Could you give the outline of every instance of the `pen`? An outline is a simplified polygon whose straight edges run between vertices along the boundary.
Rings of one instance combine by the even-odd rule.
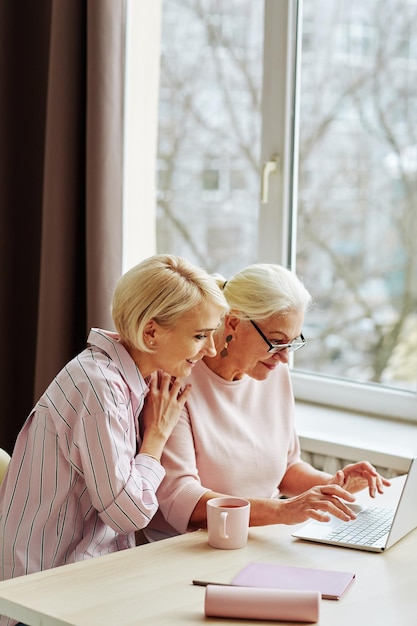
[[[225,583],[213,582],[197,580],[193,580],[192,583],[193,585],[202,586],[212,585],[223,586],[235,586],[229,583]]]

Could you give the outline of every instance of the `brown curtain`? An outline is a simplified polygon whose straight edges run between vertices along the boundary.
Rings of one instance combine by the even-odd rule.
[[[125,0],[0,0],[0,297],[0,393],[0,446],[11,452],[18,432],[33,404],[59,369],[74,355],[84,347],[89,328],[93,326],[112,328],[109,306],[114,285],[122,270],[122,209]]]

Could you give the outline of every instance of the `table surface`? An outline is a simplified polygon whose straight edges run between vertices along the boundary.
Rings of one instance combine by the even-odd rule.
[[[135,626],[145,624],[174,626],[210,622],[220,625],[243,624],[272,624],[264,621],[206,618],[204,614],[205,588],[193,585],[193,579],[227,583],[248,563],[254,561],[354,572],[357,578],[339,601],[321,600],[319,625],[324,626],[362,626],[366,624],[415,626],[417,618],[417,567],[414,560],[417,549],[417,530],[411,533],[385,553],[372,553],[305,542],[291,537],[294,526],[275,525],[250,529],[247,547],[237,550],[218,550],[207,546],[207,532],[202,530],[98,558],[0,582],[0,613],[16,618],[31,626]],[[397,498],[403,477],[394,480],[392,485],[377,502],[385,506]],[[364,493],[357,500],[367,500]]]

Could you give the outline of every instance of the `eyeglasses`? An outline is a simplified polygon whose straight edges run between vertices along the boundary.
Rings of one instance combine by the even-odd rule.
[[[293,340],[289,343],[285,344],[274,344],[269,340],[258,326],[253,320],[249,320],[253,326],[259,334],[264,340],[267,344],[269,348],[267,353],[274,354],[281,352],[287,348],[289,352],[293,352],[303,347],[307,342],[302,334],[298,337]]]

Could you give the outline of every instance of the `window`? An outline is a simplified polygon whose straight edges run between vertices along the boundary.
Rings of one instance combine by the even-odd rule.
[[[417,120],[415,113],[417,74],[417,32],[409,27],[417,20],[417,3],[409,0],[307,0],[303,3],[295,0],[165,0],[162,4],[162,35],[160,75],[160,120],[158,138],[157,250],[181,254],[226,278],[250,263],[261,261],[288,264],[301,276],[314,297],[314,306],[307,316],[304,332],[309,346],[293,356],[293,378],[296,395],[302,399],[407,419],[417,419],[417,245]]]
[[[158,188],[157,250],[177,252],[212,271],[229,275],[245,265],[256,261],[259,200],[259,166],[260,158],[263,31],[263,3],[242,1],[212,2],[174,0],[163,3],[161,67],[160,71],[161,121],[159,128],[158,151],[164,154],[159,166],[170,162],[170,187]]]
[[[298,369],[332,378],[337,394],[341,389],[337,382],[343,379],[356,383],[342,389],[344,403],[349,391],[356,394],[359,408],[365,400],[382,412],[385,401],[387,411],[416,417],[417,342],[417,253],[411,232],[417,227],[417,178],[403,167],[396,169],[393,163],[415,144],[417,122],[408,110],[416,94],[411,85],[417,75],[400,60],[404,49],[397,44],[399,40],[415,44],[417,33],[411,34],[409,25],[416,15],[417,4],[399,0],[388,4],[376,1],[352,2],[325,0],[307,0],[303,10],[311,31],[316,31],[317,38],[309,42],[309,55],[299,57],[299,140],[296,268],[308,284],[314,285],[315,306],[308,317],[305,332],[312,339],[308,356],[297,354],[296,365]],[[317,66],[325,39],[326,62]],[[324,37],[326,33],[344,33],[344,37]]]

